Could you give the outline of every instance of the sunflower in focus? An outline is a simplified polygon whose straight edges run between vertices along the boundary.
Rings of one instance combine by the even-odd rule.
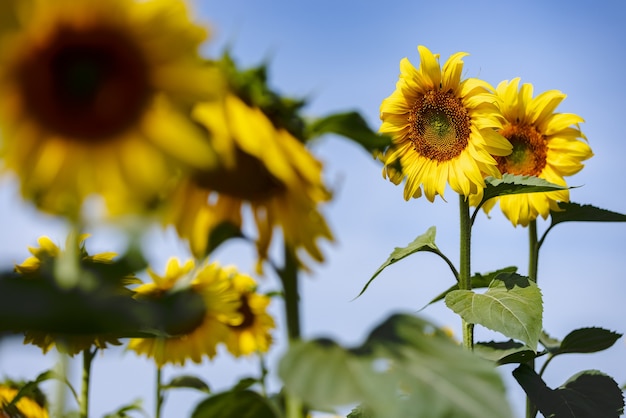
[[[533,98],[533,85],[526,84],[519,85],[520,79],[516,79],[501,82],[496,89],[498,104],[505,120],[499,132],[511,142],[513,150],[509,156],[496,156],[499,170],[504,173],[539,177],[557,185],[566,186],[565,176],[570,176],[579,172],[585,166],[582,162],[594,156],[578,124],[584,121],[579,115],[554,112],[557,107],[567,95],[557,90],[550,90],[542,93]],[[550,192],[508,195],[488,200],[483,207],[487,214],[498,201],[504,214],[515,226],[519,225],[526,226],[540,215],[546,219],[551,210],[559,211],[558,202],[569,202],[569,191],[567,189]]]
[[[41,348],[44,354],[56,345],[58,351],[69,354],[71,356],[93,347],[100,349],[106,348],[108,344],[121,345],[117,339],[106,336],[86,334],[74,335],[51,334],[38,331],[25,331],[24,344],[32,344]],[[63,256],[63,252],[48,236],[42,236],[38,240],[39,247],[28,247],[32,255],[19,264],[14,266],[14,270],[26,280],[44,280],[45,272],[54,272],[54,264]],[[98,264],[110,264],[117,254],[113,252],[108,252],[89,255],[86,250],[84,242],[89,235],[85,234],[79,237],[78,242],[72,243],[69,237],[66,246],[73,245],[78,245],[78,256],[80,264],[87,269]],[[137,283],[137,279],[132,276],[120,278],[118,285],[120,289],[129,284]]]
[[[104,2],[85,0],[11,0],[3,7],[9,16],[0,19],[0,155],[5,170],[16,173],[20,181],[22,194],[48,212],[76,217],[85,198],[95,194],[103,197],[109,212],[113,214],[146,209],[159,200],[175,175],[184,167],[207,168],[215,164],[215,155],[201,131],[188,117],[192,104],[199,100],[208,100],[218,95],[222,84],[217,71],[202,62],[197,50],[208,35],[205,29],[190,22],[183,0],[111,0]]]
[[[323,183],[321,172],[322,166],[298,139],[285,129],[276,127],[260,108],[249,105],[235,94],[227,94],[223,101],[205,102],[195,107],[193,114],[195,119],[211,133],[214,146],[220,157],[220,165],[217,169],[196,171],[180,185],[172,197],[167,200],[171,202],[165,217],[166,222],[175,225],[179,235],[188,240],[192,251],[198,257],[204,256],[209,245],[209,234],[218,226],[227,223],[241,229],[243,222],[242,210],[247,207],[251,209],[257,233],[256,244],[259,258],[258,271],[266,257],[276,228],[281,228],[286,244],[295,251],[302,249],[316,261],[323,262],[323,256],[317,242],[318,238],[332,239],[332,234],[317,206],[331,198]]]
[[[11,407],[8,406],[19,392],[19,388],[13,387],[13,385],[5,384],[0,384],[0,418],[11,418],[15,417],[24,418],[48,418],[48,413],[45,407],[45,398],[41,395],[41,400],[36,399],[31,395],[23,396]],[[37,388],[34,392],[41,394],[41,393]]]
[[[405,57],[400,64],[401,73],[394,92],[381,103],[380,114],[382,122],[379,132],[390,135],[393,144],[378,156],[384,164],[383,175],[397,185],[405,178],[404,199],[421,197],[422,190],[431,203],[437,194],[443,196],[447,183],[456,192],[464,196],[481,194],[485,186],[484,176],[501,177],[494,156],[507,156],[511,151],[511,145],[505,138],[495,132],[494,128],[500,128],[497,109],[494,104],[495,98],[488,83],[475,78],[461,79],[463,64],[462,58],[468,54],[461,52],[452,55],[441,69],[437,56],[423,46],[418,46],[421,63],[417,70]]]
[[[148,272],[153,282],[144,284],[135,289],[138,298],[159,298],[185,281],[189,280],[189,289],[201,297],[205,306],[205,312],[199,323],[190,330],[182,334],[165,337],[147,338],[134,338],[129,341],[128,348],[138,354],[153,358],[159,368],[168,363],[183,366],[187,359],[200,364],[205,356],[212,358],[216,355],[216,348],[219,343],[224,341],[228,331],[228,324],[236,324],[242,322],[242,314],[238,311],[240,304],[240,297],[230,284],[230,278],[237,274],[234,268],[223,267],[216,263],[206,264],[196,269],[192,259],[181,265],[178,259],[171,258],[168,262],[164,276],[159,276],[151,270]]]
[[[272,342],[272,338],[269,331],[276,327],[273,319],[267,312],[267,308],[270,303],[270,297],[256,292],[256,283],[251,277],[242,274],[238,274],[231,279],[231,285],[235,291],[239,294],[241,303],[239,308],[242,318],[240,322],[229,324],[229,332],[226,337],[225,342],[228,351],[237,357],[248,355],[261,352],[267,352]]]

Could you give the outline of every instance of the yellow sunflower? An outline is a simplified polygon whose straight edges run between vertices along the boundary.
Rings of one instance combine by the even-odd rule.
[[[163,295],[185,280],[190,280],[190,289],[202,297],[206,310],[201,322],[191,331],[181,335],[176,335],[165,338],[134,338],[129,341],[128,348],[141,355],[153,358],[159,368],[168,363],[183,366],[187,359],[200,364],[205,356],[212,358],[216,355],[216,348],[219,343],[225,340],[228,330],[228,324],[242,322],[242,316],[238,309],[240,305],[240,298],[236,291],[231,287],[229,279],[238,272],[233,268],[223,267],[216,263],[206,264],[196,269],[193,261],[189,260],[182,266],[177,258],[172,258],[168,261],[165,276],[160,276],[149,270],[153,282],[140,285],[136,290],[137,297],[157,298]]]
[[[205,168],[214,165],[215,155],[202,133],[189,118],[190,107],[198,100],[209,100],[221,90],[218,73],[201,61],[198,51],[208,32],[189,21],[184,3],[180,0],[109,0],[105,2],[86,0],[21,0],[8,3],[12,18],[0,18],[0,157],[6,170],[16,173],[20,180],[22,194],[46,211],[76,217],[86,196],[97,194],[103,197],[110,212],[117,213],[149,207],[163,195],[163,191],[182,166]]]
[[[229,352],[238,357],[267,351],[272,342],[272,338],[270,332],[275,327],[275,323],[273,319],[267,312],[267,308],[270,303],[270,297],[256,292],[256,283],[250,276],[239,274],[233,277],[231,281],[231,285],[239,295],[241,303],[239,311],[242,315],[242,319],[239,323],[229,324],[229,332],[226,337],[225,343]]]
[[[433,55],[425,46],[418,46],[421,63],[417,70],[405,57],[400,64],[401,73],[394,92],[381,103],[380,114],[382,124],[379,131],[392,137],[392,145],[379,157],[384,164],[383,176],[398,185],[405,177],[404,200],[420,197],[423,192],[431,203],[437,194],[443,196],[447,184],[460,195],[467,196],[482,192],[485,186],[483,178],[487,175],[498,177],[497,163],[492,155],[503,156],[510,154],[511,146],[505,138],[495,132],[493,128],[499,128],[498,111],[494,104],[495,100],[491,87],[484,81],[473,78],[461,80],[464,53],[460,52],[451,56],[441,69],[437,55]]]
[[[55,345],[60,352],[66,353],[72,356],[92,347],[103,349],[109,344],[117,345],[121,344],[117,339],[98,335],[71,335],[51,334],[28,330],[25,334],[24,344],[32,344],[42,348],[44,355]],[[14,266],[15,271],[28,279],[35,277],[42,270],[53,270],[52,263],[56,262],[63,252],[48,236],[43,236],[38,239],[39,247],[28,247],[32,255],[19,264]],[[110,264],[117,253],[112,252],[106,252],[93,255],[89,255],[85,249],[84,242],[89,235],[85,234],[79,237],[78,243],[71,243],[68,237],[67,245],[78,245],[80,263],[85,266],[96,264]],[[119,286],[136,283],[137,278],[130,276],[124,278],[119,282]]]
[[[576,174],[584,167],[583,161],[594,156],[578,124],[584,121],[579,115],[554,112],[566,95],[557,90],[549,90],[533,98],[533,87],[530,83],[519,86],[520,78],[509,81],[503,81],[497,87],[496,92],[499,106],[505,120],[499,132],[513,144],[513,152],[507,156],[497,156],[498,168],[503,173],[536,176],[558,185],[567,186],[564,177]],[[559,210],[557,202],[569,202],[569,190],[560,190],[552,192],[508,195],[489,200],[483,207],[488,213],[498,201],[504,214],[515,226],[520,225],[526,226],[540,215],[546,219],[551,210]]]
[[[15,397],[18,393],[18,389],[4,384],[0,384],[0,418],[9,418],[13,417],[28,418],[48,418],[48,413],[44,405],[39,404],[36,400],[28,396],[23,396],[16,402],[15,406],[16,410],[10,410],[7,406]]]
[[[166,222],[175,225],[179,234],[188,240],[193,253],[200,258],[207,250],[209,233],[218,225],[226,221],[242,229],[242,211],[246,206],[251,208],[258,236],[256,241],[259,258],[259,269],[268,252],[276,227],[282,230],[285,242],[295,250],[302,249],[316,261],[323,261],[323,256],[317,242],[318,237],[332,240],[332,235],[322,215],[317,208],[319,204],[330,199],[330,194],[322,183],[321,164],[308,151],[305,146],[286,130],[275,127],[267,116],[258,108],[250,106],[234,94],[229,94],[220,102],[208,102],[200,104],[194,109],[194,118],[212,133],[213,144],[219,155],[221,164],[217,169],[197,171],[184,181],[170,199]]]

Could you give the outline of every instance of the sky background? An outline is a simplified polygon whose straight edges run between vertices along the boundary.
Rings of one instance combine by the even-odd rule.
[[[464,77],[479,77],[496,86],[501,80],[519,77],[535,86],[535,94],[555,88],[569,95],[557,110],[579,114],[587,121],[582,126],[595,155],[578,175],[567,179],[570,185],[582,186],[571,191],[571,201],[626,213],[623,182],[626,151],[624,130],[626,95],[623,72],[626,32],[626,3],[619,1],[537,1],[513,2],[308,0],[277,1],[261,0],[195,1],[197,19],[211,25],[213,36],[205,51],[216,57],[228,44],[236,60],[244,66],[270,62],[270,84],[282,94],[310,98],[305,112],[313,117],[356,109],[377,129],[380,102],[393,92],[403,56],[418,66],[417,44],[421,44],[440,54],[442,64],[453,52],[466,51]],[[433,254],[417,254],[385,270],[360,299],[353,299],[395,246],[404,246],[433,225],[437,227],[437,246],[456,263],[458,259],[458,202],[452,190],[432,204],[424,198],[404,202],[401,188],[382,179],[380,165],[358,146],[338,137],[328,136],[314,143],[311,151],[324,162],[326,178],[336,197],[323,209],[337,242],[323,246],[328,260],[302,281],[302,325],[304,337],[329,336],[346,345],[360,344],[371,329],[394,312],[417,313],[430,299],[454,283],[447,266]],[[560,339],[575,328],[597,326],[620,332],[626,332],[625,271],[626,224],[566,223],[553,229],[539,255],[539,284],[544,296],[544,330]],[[95,418],[139,397],[151,415],[153,410],[154,363],[117,347],[94,359],[91,413]],[[7,180],[0,182],[0,268],[24,261],[39,235],[48,235],[57,243],[66,241],[63,222],[40,214],[19,199],[15,184]],[[516,264],[521,274],[527,274],[527,229],[513,227],[495,207],[490,220],[480,213],[473,231],[472,272],[486,272]],[[620,385],[626,383],[626,344],[623,337],[610,349],[599,354],[562,356],[550,365],[544,377],[549,387],[559,386],[575,373],[587,369],[600,369],[615,378]],[[54,352],[42,357],[39,350],[14,339],[0,341],[0,377],[31,379],[58,360]],[[257,375],[257,362],[247,359],[236,361],[223,352],[212,362],[185,368],[165,367],[165,380],[182,373],[200,374],[216,391],[230,386],[244,375]],[[170,231],[151,231],[146,248],[154,268],[161,273],[169,256],[187,257],[185,248]],[[228,244],[214,255],[213,260],[237,264],[242,271],[253,272],[253,250],[241,243]],[[186,416],[202,396],[186,389],[169,393],[164,408],[164,417]],[[460,319],[440,302],[418,313],[440,325],[452,327],[460,340]],[[123,244],[118,235],[105,229],[95,230],[87,245],[93,252],[115,250]],[[523,417],[523,393],[510,376],[513,366],[500,367],[516,417]],[[285,330],[279,317],[278,343],[267,358],[271,369],[285,348]],[[275,289],[278,283],[271,275],[262,282],[263,289]],[[491,340],[495,335],[478,328],[477,340]],[[70,364],[72,375],[79,376],[79,359]],[[281,306],[274,302],[273,311],[280,316]],[[539,221],[540,234],[547,224]]]

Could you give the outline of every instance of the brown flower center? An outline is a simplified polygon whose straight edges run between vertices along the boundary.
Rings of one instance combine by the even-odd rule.
[[[498,165],[498,169],[503,173],[508,173],[518,175],[526,175],[539,176],[543,170],[546,164],[547,150],[546,142],[544,136],[537,131],[535,127],[527,125],[509,125],[499,132],[509,140],[513,147],[512,153],[504,157],[495,156]]]
[[[244,330],[250,328],[254,324],[255,316],[251,309],[246,295],[242,295],[240,299],[241,303],[240,307],[238,309],[238,313],[242,314],[242,318],[243,318],[241,323],[237,325],[231,325],[230,327],[237,330]]]
[[[471,131],[470,117],[461,100],[449,92],[429,91],[416,102],[409,115],[410,129],[409,137],[414,147],[415,151],[426,158],[440,162],[448,161],[458,156],[467,146]]]
[[[123,131],[136,123],[151,95],[148,69],[141,52],[118,28],[103,27],[85,28],[60,27],[42,44],[36,47],[26,56],[18,70],[19,84],[25,100],[25,107],[42,126],[58,134],[79,140],[104,140]]]
[[[236,167],[229,169],[223,168],[205,172],[197,172],[194,178],[195,183],[200,187],[245,200],[259,200],[268,198],[278,193],[284,189],[284,184],[274,177],[260,160],[236,148]]]

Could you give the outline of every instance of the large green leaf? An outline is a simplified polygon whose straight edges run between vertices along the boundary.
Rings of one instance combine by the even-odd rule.
[[[616,382],[608,376],[598,371],[592,370],[582,372],[572,377],[563,385],[556,389],[549,388],[541,378],[529,366],[522,364],[513,372],[515,378],[541,413],[547,418],[618,418],[624,411],[624,400],[622,392]]]
[[[607,349],[613,345],[622,335],[602,328],[594,327],[589,328],[583,328],[572,331],[563,339],[557,354],[570,353],[593,353]]]
[[[342,405],[359,403],[376,418],[427,418],[461,416],[469,418],[498,418],[511,416],[506,399],[502,382],[492,363],[484,360],[466,350],[428,322],[414,316],[404,315],[393,315],[372,331],[366,341],[359,347],[347,349],[328,339],[296,343],[282,359],[279,365],[279,374],[285,384],[285,389],[315,408],[328,409]]]
[[[423,251],[435,253],[436,254],[443,258],[450,267],[455,275],[456,277],[458,275],[456,270],[447,257],[444,256],[439,250],[435,243],[436,227],[432,226],[424,234],[419,236],[413,241],[405,247],[396,247],[385,262],[379,267],[363,288],[357,297],[361,296],[366,290],[374,279],[386,268],[395,263],[417,252]]]
[[[469,323],[479,324],[506,336],[524,342],[532,349],[536,351],[538,341],[542,326],[542,296],[540,290],[534,282],[516,273],[504,273],[493,280],[485,294],[479,294],[469,290],[456,290],[447,294],[445,300],[447,306]]]
[[[504,342],[497,342],[493,341],[487,342],[479,342],[474,345],[474,352],[485,359],[493,361],[498,365],[514,363],[525,363],[537,357],[536,353],[528,347],[518,342],[511,340]]]
[[[377,150],[382,150],[390,145],[391,141],[389,137],[381,135],[373,131],[368,125],[364,118],[357,112],[347,112],[345,113],[333,114],[329,116],[315,120],[307,126],[306,136],[311,138],[330,133],[338,134],[352,140],[363,147],[367,151],[371,153]]]
[[[517,267],[511,266],[496,271],[484,274],[477,273],[471,277],[471,285],[473,289],[478,288],[483,288],[488,287],[491,282],[500,274],[505,273],[514,273],[517,271]],[[428,304],[429,305],[445,298],[448,293],[454,290],[459,290],[458,282],[431,300]]]
[[[198,404],[192,414],[191,418],[279,418],[280,416],[268,399],[253,391],[248,390],[224,392],[207,398]]]

